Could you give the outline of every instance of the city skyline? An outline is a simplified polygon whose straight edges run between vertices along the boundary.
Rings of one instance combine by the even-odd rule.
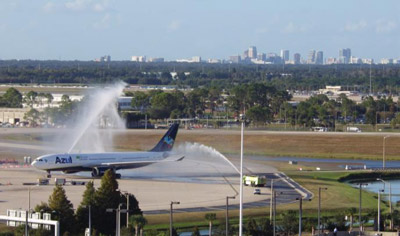
[[[291,60],[294,53],[300,53],[304,59],[311,49],[324,51],[324,58],[338,57],[338,49],[351,48],[352,54],[362,58],[373,58],[377,63],[382,58],[391,58],[398,59],[400,32],[398,31],[400,19],[397,13],[400,9],[400,2],[393,0],[388,0],[384,4],[372,0],[336,1],[331,3],[311,0],[306,3],[286,0],[278,2],[265,0],[255,0],[251,2],[235,2],[223,0],[217,2],[209,0],[172,0],[167,2],[161,0],[137,1],[119,0],[44,0],[30,1],[17,0],[0,2],[0,13],[3,17],[0,27],[0,59],[79,60],[91,60],[102,55],[111,55],[114,60],[130,60],[131,56],[136,55],[174,60],[194,57],[226,59],[231,55],[242,54],[242,49],[254,44],[259,52],[274,52],[279,55],[281,48],[291,51]]]

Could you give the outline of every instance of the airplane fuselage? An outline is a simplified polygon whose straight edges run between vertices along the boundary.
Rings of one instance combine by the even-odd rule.
[[[116,170],[141,167],[156,162],[160,161],[168,157],[168,152],[110,152],[108,153],[83,153],[51,154],[42,156],[36,159],[32,164],[36,168],[47,171],[58,171],[71,172],[69,173],[80,171],[91,171],[95,168],[112,168]],[[120,163],[120,165],[114,165],[111,167],[110,163]]]
[[[178,131],[179,125],[174,123],[152,150],[145,152],[118,152],[96,153],[75,153],[53,154],[46,155],[36,158],[32,164],[36,168],[47,171],[49,178],[51,171],[62,171],[66,173],[73,173],[81,171],[92,171],[92,176],[102,176],[106,170],[110,169],[114,171],[121,169],[129,169],[136,168],[152,164],[153,163],[169,161],[179,161],[183,159],[183,155],[177,158],[178,159],[168,158],[170,160],[164,160],[169,156],[174,144],[175,139]]]

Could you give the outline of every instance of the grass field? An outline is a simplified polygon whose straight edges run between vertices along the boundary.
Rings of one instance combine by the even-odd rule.
[[[253,154],[271,156],[291,156],[302,157],[356,159],[382,159],[383,135],[378,133],[365,135],[359,134],[322,133],[304,132],[298,133],[251,131],[246,131],[244,139],[245,154]],[[210,130],[200,131],[190,130],[188,131],[180,131],[177,139],[177,143],[192,142],[198,142],[213,147],[222,153],[235,154],[239,153],[240,149],[240,133],[237,131],[215,130],[209,131]],[[140,134],[141,139],[137,139],[132,133],[117,135],[114,140],[117,148],[122,150],[127,149],[145,150],[151,147],[161,136],[153,132],[145,132]],[[386,139],[386,159],[391,160],[400,159],[400,149],[397,148],[397,144],[400,140],[400,136],[393,134],[391,137]]]

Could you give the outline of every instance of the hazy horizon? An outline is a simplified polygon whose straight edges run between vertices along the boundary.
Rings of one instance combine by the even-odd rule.
[[[324,57],[338,57],[339,48],[351,48],[353,56],[364,58],[372,58],[378,61],[382,58],[400,58],[400,44],[399,17],[400,3],[394,0],[379,2],[370,0],[336,1],[285,1],[256,0],[251,1],[173,0],[169,1],[161,0],[43,0],[28,1],[15,0],[0,2],[0,13],[2,17],[0,24],[0,59],[77,60],[92,60],[104,55],[111,55],[112,60],[128,60],[134,55],[144,55],[148,57],[163,57],[168,60],[200,56],[205,59],[210,58],[226,59],[231,55],[241,54],[251,45],[257,46],[257,52],[272,52],[279,53],[281,49],[290,49],[290,59],[297,51],[306,59],[309,49],[324,50]]]

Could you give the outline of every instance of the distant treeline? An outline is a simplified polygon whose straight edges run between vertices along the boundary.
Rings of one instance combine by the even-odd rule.
[[[281,65],[227,64],[192,63],[178,63],[174,62],[156,63],[142,63],[126,61],[99,62],[77,61],[54,61],[9,60],[0,62],[0,83],[24,84],[29,83],[80,83],[87,84],[112,82],[116,80],[122,80],[130,84],[167,85],[189,86],[194,88],[202,86],[211,87],[229,88],[235,85],[256,82],[262,82],[282,90],[315,90],[330,85],[338,85],[343,86],[347,89],[368,92],[371,78],[373,92],[381,92],[395,94],[399,93],[400,77],[400,65],[394,65]],[[176,75],[172,76],[170,72],[176,72]]]

